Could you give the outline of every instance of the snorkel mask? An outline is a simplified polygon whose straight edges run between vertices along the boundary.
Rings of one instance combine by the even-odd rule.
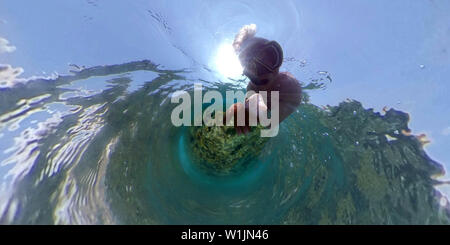
[[[243,46],[242,51],[239,55],[239,59],[244,69],[243,73],[256,85],[264,85],[269,81],[266,79],[260,80],[260,76],[270,73],[274,73],[281,65],[283,60],[283,53],[280,45],[275,41],[269,41],[265,39],[261,38],[253,38],[248,40],[244,47]]]

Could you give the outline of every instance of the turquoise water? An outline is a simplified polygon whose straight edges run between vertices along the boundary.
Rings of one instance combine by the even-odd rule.
[[[409,224],[448,223],[448,210],[443,198],[433,187],[440,182],[431,177],[444,174],[442,166],[428,158],[416,136],[399,133],[408,130],[408,115],[399,111],[391,110],[384,115],[364,109],[358,101],[346,101],[335,107],[320,108],[306,101],[281,125],[279,135],[268,140],[257,157],[250,159],[248,166],[229,176],[217,176],[201,170],[197,159],[192,154],[189,127],[175,127],[170,122],[170,113],[177,104],[170,103],[168,96],[177,89],[192,91],[193,83],[199,80],[185,78],[186,71],[160,70],[148,60],[117,65],[95,67],[49,80],[35,80],[17,88],[8,89],[4,100],[9,106],[2,107],[2,125],[11,127],[18,122],[31,119],[37,114],[47,112],[36,129],[28,128],[21,135],[9,163],[5,165],[15,187],[13,191],[4,190],[8,201],[2,205],[2,223],[19,223],[34,224],[51,223],[64,224],[69,223],[188,224]],[[83,90],[72,89],[90,85],[94,81],[104,83],[104,89],[87,96]],[[235,88],[240,86],[203,81],[205,88]],[[65,106],[66,114],[48,112],[51,107]],[[309,84],[304,90],[319,88],[318,84]],[[137,81],[142,82],[134,88],[130,85]],[[21,93],[21,101],[14,95]]]
[[[445,173],[449,158],[449,84],[446,80],[449,74],[449,1],[344,1],[283,1],[275,7],[272,1],[176,1],[64,1],[50,0],[30,2],[25,9],[20,1],[5,0],[0,9],[0,224],[449,224],[448,182]],[[303,103],[280,126],[279,134],[254,148],[251,155],[243,154],[243,147],[237,147],[233,153],[217,154],[217,162],[201,158],[197,151],[203,147],[214,153],[218,145],[193,140],[192,127],[174,127],[170,119],[172,110],[177,104],[170,103],[173,93],[178,90],[193,92],[194,83],[202,83],[204,90],[244,90],[248,81],[243,76],[229,77],[215,63],[224,59],[217,53],[225,42],[229,44],[242,24],[257,23],[258,35],[279,41],[286,55],[281,71],[289,71],[302,83],[304,94]],[[223,161],[226,156],[240,159],[228,172],[211,168],[211,164]]]

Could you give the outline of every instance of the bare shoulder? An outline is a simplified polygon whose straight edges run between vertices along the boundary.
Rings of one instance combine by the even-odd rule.
[[[279,75],[279,80],[283,85],[283,86],[292,91],[292,90],[296,91],[301,90],[301,85],[299,81],[294,77],[294,75],[289,72],[285,71],[287,72],[280,72]]]
[[[280,75],[287,78],[294,79],[295,79],[294,75],[287,71],[286,71],[282,72],[279,72]]]
[[[280,103],[287,103],[291,105],[294,105],[294,107],[298,106],[301,102],[302,94],[302,90],[300,82],[290,73],[288,72],[281,72],[279,73],[280,95]]]

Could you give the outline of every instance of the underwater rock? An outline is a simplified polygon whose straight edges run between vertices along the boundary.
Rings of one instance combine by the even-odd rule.
[[[213,175],[226,175],[243,171],[252,158],[257,156],[263,148],[265,143],[268,141],[269,137],[260,137],[261,126],[251,127],[251,131],[245,135],[238,135],[233,126],[207,126],[206,125],[199,127],[190,127],[190,141],[193,154],[197,159],[196,162],[199,168],[204,170]]]
[[[440,205],[441,198],[445,198],[435,189],[435,185],[441,182],[434,177],[445,175],[443,166],[429,158],[423,148],[423,143],[417,135],[405,134],[400,132],[410,132],[408,126],[409,114],[391,109],[384,115],[374,113],[372,109],[364,109],[358,101],[348,101],[324,110],[311,104],[302,104],[298,110],[302,113],[298,113],[290,120],[303,121],[316,121],[323,126],[323,130],[332,144],[336,157],[341,160],[327,165],[320,160],[322,154],[320,150],[324,146],[317,143],[317,132],[309,132],[306,126],[312,122],[305,123],[301,136],[303,147],[308,153],[304,168],[307,175],[311,175],[311,183],[303,202],[299,202],[296,206],[289,210],[284,218],[284,224],[450,224],[450,210],[448,204],[444,206]],[[332,176],[336,176],[336,168],[332,167],[339,164],[343,171],[343,182],[340,186]],[[325,196],[324,188],[327,183],[333,183]]]
[[[252,191],[248,202],[263,203],[264,215],[249,216],[241,223],[280,224],[450,224],[449,206],[439,204],[443,196],[434,188],[439,181],[433,177],[445,174],[443,167],[428,157],[420,140],[414,135],[400,132],[410,132],[408,126],[409,114],[391,109],[383,115],[362,107],[356,100],[323,109],[309,103],[303,103],[280,127],[279,136],[271,138],[262,138],[258,128],[253,128],[251,134],[237,135],[233,127],[190,127],[186,130],[189,153],[193,158],[192,163],[207,174],[221,177],[242,173],[251,163],[250,159],[272,156],[268,161],[269,175],[267,182],[258,182],[262,195]],[[197,198],[180,203],[182,191],[167,202],[165,194],[184,190],[186,184],[179,178],[154,178],[160,175],[165,176],[176,172],[176,168],[165,170],[162,166],[178,166],[169,164],[155,167],[146,172],[141,170],[152,166],[142,159],[152,160],[152,155],[163,156],[162,162],[178,162],[174,149],[162,155],[165,146],[161,144],[149,145],[158,140],[176,138],[176,128],[169,125],[167,130],[155,130],[154,125],[167,125],[149,120],[152,116],[149,112],[138,122],[138,132],[132,133],[133,127],[117,126],[124,131],[112,155],[107,182],[111,199],[123,202],[111,202],[115,210],[120,210],[122,222],[143,224],[184,223],[204,224],[234,222],[251,211],[234,206],[229,209],[200,205]],[[128,106],[130,112],[143,110],[140,101],[135,107]],[[193,216],[187,216],[190,205],[194,207]],[[153,180],[154,184],[145,189],[143,184]],[[168,113],[165,118],[157,118],[162,122],[170,120]],[[126,186],[133,186],[133,192],[127,191]],[[156,212],[160,207],[164,207],[163,212]],[[199,189],[195,186],[189,193]],[[216,219],[211,222],[206,217]],[[200,215],[204,220],[196,219]],[[120,107],[118,113],[124,110]],[[238,189],[232,189],[235,194]]]
[[[126,99],[112,103],[107,112],[105,135],[117,135],[118,140],[110,154],[106,178],[106,191],[109,202],[120,223],[139,224],[222,224],[236,223],[247,224],[450,224],[448,202],[441,202],[444,197],[434,187],[440,182],[433,177],[445,174],[443,167],[428,157],[423,148],[423,142],[408,129],[409,114],[391,109],[382,114],[366,109],[358,101],[349,101],[322,109],[305,100],[292,115],[281,124],[279,136],[271,138],[261,138],[257,127],[249,135],[236,135],[234,127],[200,127],[178,128],[170,124],[170,103],[160,105],[166,96],[158,94],[149,94],[167,83],[176,74],[168,74],[149,83]],[[229,180],[241,180],[241,175],[230,178],[206,178],[202,175],[193,175],[180,164],[183,155],[179,152],[181,141],[190,163],[200,168],[210,175],[225,176],[241,173],[255,159],[264,158],[266,165],[258,174],[254,186],[249,178],[228,187]]]

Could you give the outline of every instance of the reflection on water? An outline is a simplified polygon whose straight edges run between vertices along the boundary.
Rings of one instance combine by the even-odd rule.
[[[203,164],[192,154],[198,143],[194,141],[189,127],[174,127],[170,120],[171,111],[177,105],[170,103],[171,93],[179,89],[192,92],[194,82],[202,81],[204,87],[222,90],[244,87],[243,80],[228,84],[192,78],[193,73],[185,70],[163,70],[148,60],[122,64],[78,69],[71,75],[37,78],[12,85],[4,83],[0,94],[0,123],[1,177],[0,222],[4,224],[114,224],[118,223],[157,224],[418,224],[449,224],[448,202],[433,187],[441,183],[433,178],[444,173],[442,166],[429,158],[423,149],[423,140],[408,133],[408,114],[391,109],[382,115],[363,108],[358,101],[346,101],[335,107],[319,108],[306,101],[281,125],[279,135],[266,141],[249,160],[251,167],[239,169],[241,173],[227,178],[210,174],[197,168]],[[313,79],[311,84],[303,86],[305,90],[323,88],[324,79]],[[232,151],[222,154],[235,156]]]

